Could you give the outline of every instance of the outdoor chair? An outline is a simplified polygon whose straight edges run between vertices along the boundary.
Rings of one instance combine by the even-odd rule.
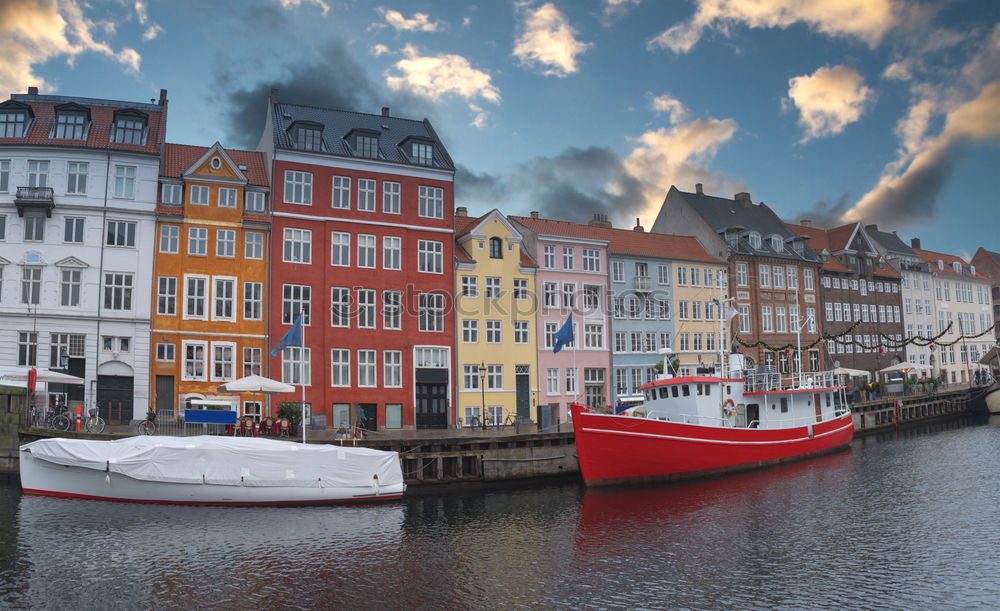
[[[282,418],[280,421],[280,433],[279,433],[281,437],[290,437],[290,424],[287,418]]]

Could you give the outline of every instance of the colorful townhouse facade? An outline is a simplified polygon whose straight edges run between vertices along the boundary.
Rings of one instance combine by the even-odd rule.
[[[987,366],[979,363],[979,359],[995,345],[993,326],[991,291],[992,281],[958,256],[922,249],[919,239],[913,238],[910,246],[929,266],[932,277],[937,334],[941,334],[935,349],[937,357],[937,369],[935,373],[948,383],[957,384],[966,384],[974,381],[978,370],[986,370]]]
[[[672,185],[652,226],[655,232],[694,236],[709,254],[727,260],[729,288],[737,314],[733,320],[733,331],[738,344],[736,348],[755,363],[785,373],[792,372],[801,362],[802,372],[818,371],[827,368],[823,345],[818,342],[823,332],[819,315],[819,272],[822,260],[764,203],[754,204],[749,193],[738,193],[731,199],[706,195],[699,183],[694,192],[682,192]],[[801,343],[801,354],[796,348]]]
[[[537,265],[523,248],[523,236],[513,223],[496,209],[480,217],[468,217],[464,207],[458,207],[455,218],[455,319],[456,372],[459,377],[456,404],[461,426],[509,424],[516,418],[523,422],[535,421],[539,397],[538,352],[536,321],[537,300],[534,286]]]
[[[430,123],[391,116],[387,107],[378,115],[282,103],[272,91],[259,150],[265,154],[272,182],[273,207],[271,278],[269,294],[271,337],[276,343],[302,313],[304,347],[287,347],[271,359],[270,372],[283,381],[297,386],[296,392],[273,397],[274,402],[300,402],[303,386],[307,413],[314,425],[340,427],[358,422],[370,428],[441,428],[455,425],[454,317],[450,312],[453,281],[453,200],[454,164]]]
[[[982,247],[976,251],[970,263],[975,266],[978,272],[988,278],[992,281],[991,296],[994,329],[996,338],[1000,341],[1000,253],[990,251]]]
[[[84,385],[50,386],[35,398],[52,405],[64,402],[70,407],[97,407],[107,423],[120,424],[144,417],[149,404],[150,304],[157,180],[167,117],[166,90],[161,90],[159,99],[145,103],[38,94],[37,88],[29,87],[27,94],[15,94],[0,105],[0,365],[46,367],[85,379]]]
[[[546,429],[568,420],[570,403],[579,401],[591,406],[607,407],[611,403],[609,329],[607,313],[608,277],[607,239],[595,238],[591,226],[542,218],[536,212],[527,217],[509,216],[523,237],[523,242],[530,257],[538,263],[535,288],[539,301],[537,320],[538,364],[540,380],[538,425]],[[557,353],[553,351],[556,333],[568,320],[571,315],[575,341]]]
[[[268,313],[266,306],[270,249],[270,221],[268,210],[269,183],[263,153],[222,148],[219,142],[210,147],[167,144],[164,148],[160,174],[160,199],[157,207],[156,250],[153,270],[155,295],[152,316],[151,394],[158,412],[209,406],[236,410],[240,416],[267,416],[266,397],[260,395],[240,397],[216,392],[220,385],[246,375],[265,373]]]
[[[830,363],[839,363],[840,367],[873,373],[883,368],[906,360],[906,351],[902,345],[904,324],[902,314],[901,275],[881,258],[876,247],[861,223],[848,224],[827,230],[812,226],[810,221],[805,220],[798,224],[786,223],[798,235],[804,238],[809,247],[823,258],[821,269],[820,309],[825,333],[838,338],[825,343]]]

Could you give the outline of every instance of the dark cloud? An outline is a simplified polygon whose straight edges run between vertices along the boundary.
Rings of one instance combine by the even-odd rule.
[[[798,213],[795,217],[788,219],[790,222],[797,223],[802,219],[807,219],[812,221],[815,226],[822,228],[831,228],[845,223],[841,220],[843,216],[851,207],[850,194],[845,192],[838,198],[836,202],[825,201],[818,201],[813,204],[812,208]]]
[[[542,216],[577,222],[586,222],[593,218],[593,213],[604,213],[619,227],[631,227],[635,219],[645,208],[640,182],[626,173],[622,158],[612,150],[602,147],[589,147],[584,149],[571,148],[553,157],[536,157],[498,174],[476,173],[460,165],[456,177],[456,203],[484,211],[494,208],[500,208],[511,213],[524,213],[537,210]]]

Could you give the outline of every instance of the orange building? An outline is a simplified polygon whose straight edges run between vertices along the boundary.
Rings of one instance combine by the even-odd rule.
[[[224,149],[218,142],[210,148],[167,143],[161,165],[152,302],[151,342],[154,346],[151,370],[151,391],[157,411],[180,410],[199,405],[237,409],[240,415],[263,416],[265,397],[249,395],[241,397],[217,393],[220,384],[251,374],[266,374],[268,311],[263,302],[267,293],[270,220],[268,209],[268,181],[262,153]]]

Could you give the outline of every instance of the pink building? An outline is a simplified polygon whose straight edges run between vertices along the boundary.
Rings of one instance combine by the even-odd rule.
[[[606,308],[608,287],[607,278],[607,241],[594,237],[597,233],[591,226],[539,218],[533,212],[531,217],[510,217],[523,231],[525,249],[533,256],[539,265],[536,277],[539,387],[535,401],[537,422],[544,428],[568,420],[568,405],[576,400],[591,406],[607,406],[610,402],[608,389],[610,364],[609,329]],[[553,354],[554,334],[566,321],[572,313],[575,342]]]

